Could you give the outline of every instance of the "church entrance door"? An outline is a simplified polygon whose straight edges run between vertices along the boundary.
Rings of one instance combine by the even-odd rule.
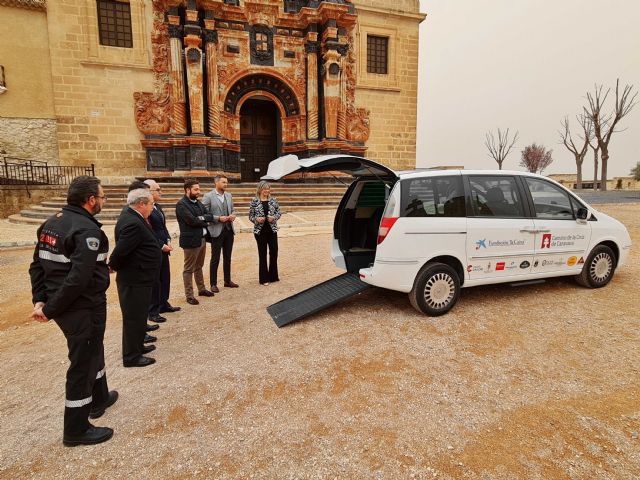
[[[257,182],[261,176],[266,174],[268,163],[278,157],[278,137],[279,113],[274,103],[266,100],[249,99],[243,104],[240,112],[241,178],[242,182]]]

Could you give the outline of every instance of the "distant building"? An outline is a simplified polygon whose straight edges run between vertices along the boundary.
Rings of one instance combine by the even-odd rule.
[[[607,190],[613,190],[617,189],[628,190],[636,190],[640,189],[640,182],[636,180],[631,176],[625,176],[621,177],[615,177],[607,179]],[[560,183],[567,188],[572,189],[577,189],[577,174],[552,174],[547,176]],[[585,180],[583,177],[582,184],[582,189],[594,189],[594,184],[593,180]],[[600,188],[601,183],[599,180],[597,187]]]
[[[364,154],[397,170],[415,167],[418,59],[418,26],[425,16],[419,12],[419,0],[175,0],[0,0],[0,63],[4,64],[6,91],[0,97],[0,147],[17,156],[47,159],[69,165],[96,164],[97,174],[114,182],[141,175],[211,175],[223,171],[232,178],[253,181],[265,172],[268,161],[282,154],[295,153],[301,156],[337,152]]]

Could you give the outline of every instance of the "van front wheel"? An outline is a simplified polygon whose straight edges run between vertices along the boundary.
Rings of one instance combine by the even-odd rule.
[[[431,316],[439,316],[448,312],[456,304],[460,291],[460,281],[458,275],[454,269],[448,265],[441,263],[429,263],[417,275],[413,288],[409,294],[409,298],[412,305],[415,309],[424,314]]]

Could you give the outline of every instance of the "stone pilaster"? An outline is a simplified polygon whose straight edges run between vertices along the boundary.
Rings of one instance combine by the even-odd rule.
[[[182,47],[182,29],[179,16],[169,15],[170,55],[170,60],[171,68],[170,72],[171,80],[171,89],[170,87],[172,105],[171,120],[171,133],[183,135],[187,133],[186,115],[185,92],[183,78]]]
[[[318,61],[317,57],[318,51],[317,36],[317,32],[309,32],[307,36],[307,42],[305,46],[307,65],[307,137],[311,140],[317,140],[319,135],[318,122]]]
[[[187,9],[186,14],[185,35],[184,39],[185,47],[185,56],[187,75],[188,90],[191,127],[191,134],[204,134],[204,110],[203,87],[203,57],[201,47],[202,41],[200,37],[201,29],[198,25],[198,11],[194,9]]]
[[[337,138],[338,134],[338,116],[341,102],[340,93],[341,78],[340,55],[335,49],[328,49],[323,56],[323,71],[324,103],[325,131],[326,138]]]
[[[220,107],[221,102],[218,95],[217,48],[218,37],[215,29],[215,21],[207,19],[205,22],[205,33],[204,31],[206,58],[207,56],[207,74],[208,78],[207,91],[208,105],[207,105],[209,121],[208,128],[208,134],[213,137],[217,137],[221,135],[221,130]]]

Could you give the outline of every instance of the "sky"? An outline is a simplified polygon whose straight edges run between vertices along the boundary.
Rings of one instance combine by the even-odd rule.
[[[519,165],[521,153],[525,146],[535,142],[553,150],[553,163],[544,173],[576,173],[575,158],[560,142],[561,121],[568,114],[574,133],[580,129],[575,117],[586,103],[586,93],[593,90],[596,84],[612,88],[607,105],[612,108],[616,78],[620,78],[621,87],[630,83],[637,92],[640,88],[640,0],[420,0],[421,11],[428,16],[420,25],[417,167],[462,165],[466,168],[486,169],[497,168],[497,163],[490,157],[484,143],[486,133],[501,128],[519,132],[519,139],[503,165],[504,169],[523,170]],[[630,170],[640,159],[640,103],[619,123],[620,133],[614,133],[610,144],[609,177],[628,175]],[[584,179],[593,179],[593,158],[590,151],[583,164]]]

